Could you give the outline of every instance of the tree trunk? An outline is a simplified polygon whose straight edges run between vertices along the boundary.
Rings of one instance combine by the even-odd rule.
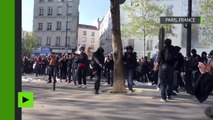
[[[122,49],[123,49],[121,40],[120,23],[120,9],[119,0],[110,0],[111,2],[111,8],[112,26],[112,46],[113,50],[114,66],[113,80],[114,80],[113,84],[113,88],[111,92],[114,93],[125,93],[126,91],[125,87],[124,72],[123,67],[123,63],[122,59],[123,53]]]
[[[143,57],[145,58],[146,54],[146,36],[144,31],[144,53]]]

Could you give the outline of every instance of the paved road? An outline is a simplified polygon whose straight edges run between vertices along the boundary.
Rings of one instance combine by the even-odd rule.
[[[34,108],[21,109],[23,113],[22,120],[210,120],[204,115],[203,111],[206,107],[210,106],[213,102],[213,96],[211,96],[205,103],[201,104],[192,96],[188,95],[184,93],[180,93],[171,100],[165,103],[158,101],[160,100],[159,93],[154,86],[145,86],[141,88],[135,88],[135,93],[131,95],[125,94],[112,94],[104,92],[98,95],[95,95],[93,89],[93,82],[89,81],[86,89],[76,88],[73,84],[63,83],[57,83],[56,91],[52,91],[52,84],[45,83],[41,82],[29,82],[23,81],[23,91],[30,91],[34,92],[35,96],[35,103]],[[106,86],[102,84],[101,91],[107,90],[111,88],[110,86]]]

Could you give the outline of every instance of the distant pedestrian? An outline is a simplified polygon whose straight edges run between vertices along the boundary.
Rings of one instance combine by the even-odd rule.
[[[74,85],[77,85],[78,78],[76,77],[78,77],[77,70],[78,66],[77,62],[79,58],[79,55],[78,54],[74,54],[74,58],[72,64],[71,73],[72,71],[72,76],[74,83]]]
[[[176,51],[175,55],[175,59],[174,70],[174,75],[173,86],[173,90],[177,92],[177,93],[179,92],[178,89],[179,86],[183,88],[184,86],[184,84],[181,77],[181,72],[183,71],[184,65],[184,56],[183,56],[181,52],[180,54],[181,47],[177,46],[175,46],[175,53]]]
[[[74,59],[74,55],[69,55],[67,61],[67,70],[68,80],[70,84],[72,80],[73,79],[72,68],[72,64]]]
[[[209,63],[208,62],[207,54],[204,50],[201,55],[201,62],[205,63]]]
[[[78,87],[86,88],[86,77],[88,65],[88,57],[86,53],[85,52],[85,48],[84,46],[80,46],[79,49],[80,53],[79,54],[79,59],[75,62],[78,63],[78,67],[77,71],[78,77],[77,75],[78,81],[78,85],[79,85]],[[82,79],[83,81],[83,86],[82,83]]]
[[[191,52],[192,54],[189,60],[190,62],[191,76],[192,85],[194,85],[194,84],[198,78],[200,74],[198,66],[198,62],[201,62],[202,61],[201,58],[197,53],[196,49],[192,49]]]
[[[135,69],[136,71],[137,65],[137,53],[135,52],[133,52],[133,47],[130,45],[129,44],[126,48],[127,52],[124,53],[123,62],[124,62],[124,66],[126,73],[127,80],[128,84],[128,89],[127,93],[133,93],[133,76]]]
[[[57,58],[55,54],[56,53],[51,53],[49,57],[48,55],[48,61],[49,65],[48,63],[49,67],[49,79],[48,83],[51,83],[52,81],[52,77],[55,83],[56,81],[56,72]]]
[[[114,63],[112,53],[110,53],[107,57],[105,61],[104,66],[106,71],[107,83],[112,86],[113,84],[113,73]]]

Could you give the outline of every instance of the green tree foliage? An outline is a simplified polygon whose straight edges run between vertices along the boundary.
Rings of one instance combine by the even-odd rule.
[[[31,34],[29,35],[25,38],[22,40],[22,53],[25,54],[29,55],[32,54],[33,51],[39,46],[38,41],[35,36],[34,34]]]
[[[166,16],[167,14],[167,7],[159,5],[156,0],[131,0],[130,2],[126,2],[122,8],[127,15],[127,22],[122,24],[122,35],[126,37],[130,37],[135,36],[139,38],[144,38],[142,39],[146,40],[146,37],[158,36],[159,30],[160,27],[164,26],[167,35],[175,35],[172,31],[172,29],[175,27],[170,24],[160,24],[160,16],[162,15]]]
[[[207,44],[213,42],[213,0],[202,0],[200,1],[201,11],[201,15],[203,19],[203,24],[202,22],[203,28],[202,26],[203,30],[204,40],[203,42]]]

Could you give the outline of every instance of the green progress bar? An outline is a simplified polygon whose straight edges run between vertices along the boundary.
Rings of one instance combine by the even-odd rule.
[[[200,16],[200,24],[202,24],[203,20],[202,21],[202,16]]]

